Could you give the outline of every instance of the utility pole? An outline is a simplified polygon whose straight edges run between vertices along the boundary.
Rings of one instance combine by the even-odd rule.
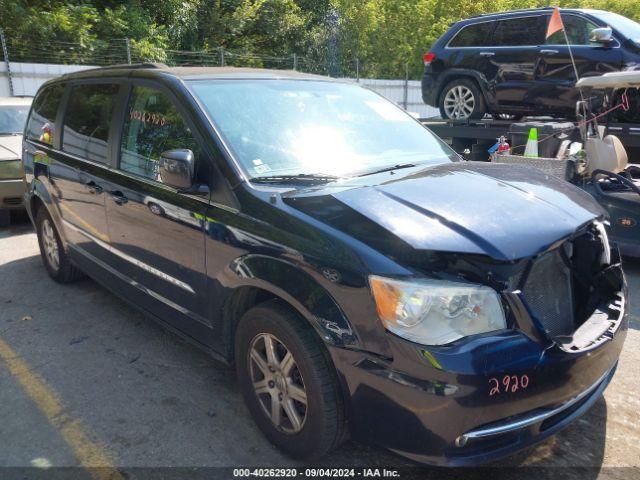
[[[220,66],[223,67],[225,66],[225,58],[224,47],[220,47]]]
[[[293,70],[296,71],[298,66],[297,55],[296,53],[293,53]]]
[[[409,69],[408,62],[406,62],[405,65],[405,75],[404,90],[404,94],[403,101],[404,109],[407,110],[408,106],[408,98],[409,76]]]
[[[127,38],[125,38],[126,49],[127,61],[128,64],[132,64],[131,51],[130,44],[130,40],[127,36]]]
[[[356,65],[356,79],[358,83],[360,79],[360,65],[359,58],[356,57],[356,61],[355,59]]]
[[[10,67],[10,63],[8,51],[4,30],[0,27],[0,42],[2,45],[2,49],[6,68],[9,87],[10,96],[14,96],[14,90],[11,71]]]

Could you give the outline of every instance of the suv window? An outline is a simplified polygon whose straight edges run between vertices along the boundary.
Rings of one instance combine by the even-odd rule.
[[[161,181],[159,174],[159,159],[162,152],[173,149],[192,149],[197,163],[200,153],[200,149],[188,126],[169,98],[157,89],[148,87],[136,86],[132,91],[124,126],[121,147],[120,169],[132,173],[157,181]]]
[[[57,113],[65,87],[63,84],[57,84],[45,88],[39,93],[34,101],[27,128],[27,138],[41,141],[48,144],[52,144],[53,140],[53,130]]]
[[[107,152],[109,130],[117,94],[120,86],[116,84],[86,84],[72,87],[64,117],[63,140],[62,150],[71,154],[94,161],[108,163]]]
[[[449,43],[449,47],[474,47],[487,46],[490,44],[491,34],[496,22],[483,22],[481,23],[464,26]]]
[[[496,27],[493,36],[492,46],[537,46],[544,42],[544,36],[545,16],[531,16],[519,18],[502,20],[497,21]]]
[[[577,15],[563,15],[562,18],[569,41],[571,45],[590,45],[591,32],[599,26],[585,18]],[[566,45],[566,40],[563,31],[558,31],[553,34],[546,40],[546,44],[551,45]],[[547,17],[547,23],[551,18]]]

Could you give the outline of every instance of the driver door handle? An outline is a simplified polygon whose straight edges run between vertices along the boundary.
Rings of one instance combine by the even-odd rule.
[[[110,196],[116,204],[121,205],[122,205],[128,202],[128,198],[120,191],[119,192],[118,190],[109,192]]]
[[[541,52],[540,53],[544,55],[555,55],[559,53],[559,51],[558,50],[550,49],[543,49],[539,51]]]
[[[91,194],[99,194],[103,192],[103,188],[92,180],[92,181],[87,182],[85,185]]]
[[[481,52],[480,51],[479,55],[485,57],[491,57],[495,56],[495,52],[485,51]]]

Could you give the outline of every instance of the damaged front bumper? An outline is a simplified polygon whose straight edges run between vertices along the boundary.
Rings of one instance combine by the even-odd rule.
[[[472,337],[445,347],[425,347],[388,334],[392,355],[392,361],[364,353],[331,347],[330,351],[348,395],[352,434],[356,439],[385,447],[413,460],[434,465],[460,466],[480,464],[503,457],[542,440],[559,431],[588,410],[597,400],[613,377],[628,328],[626,291],[621,291],[609,305],[598,310],[568,339],[543,342],[520,330],[504,331]]]

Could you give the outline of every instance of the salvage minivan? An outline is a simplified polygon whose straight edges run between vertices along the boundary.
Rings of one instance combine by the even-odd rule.
[[[73,73],[43,84],[33,104],[24,136],[25,202],[36,229],[45,268],[53,279],[64,284],[85,274],[237,370],[239,387],[252,417],[269,441],[294,458],[315,458],[336,448],[347,438],[373,443],[415,460],[438,465],[470,465],[499,458],[552,435],[575,420],[595,403],[613,376],[628,328],[626,285],[616,247],[608,241],[605,213],[586,192],[524,167],[462,161],[446,144],[397,106],[359,85],[295,72],[229,68],[171,68],[161,65],[126,65]]]

